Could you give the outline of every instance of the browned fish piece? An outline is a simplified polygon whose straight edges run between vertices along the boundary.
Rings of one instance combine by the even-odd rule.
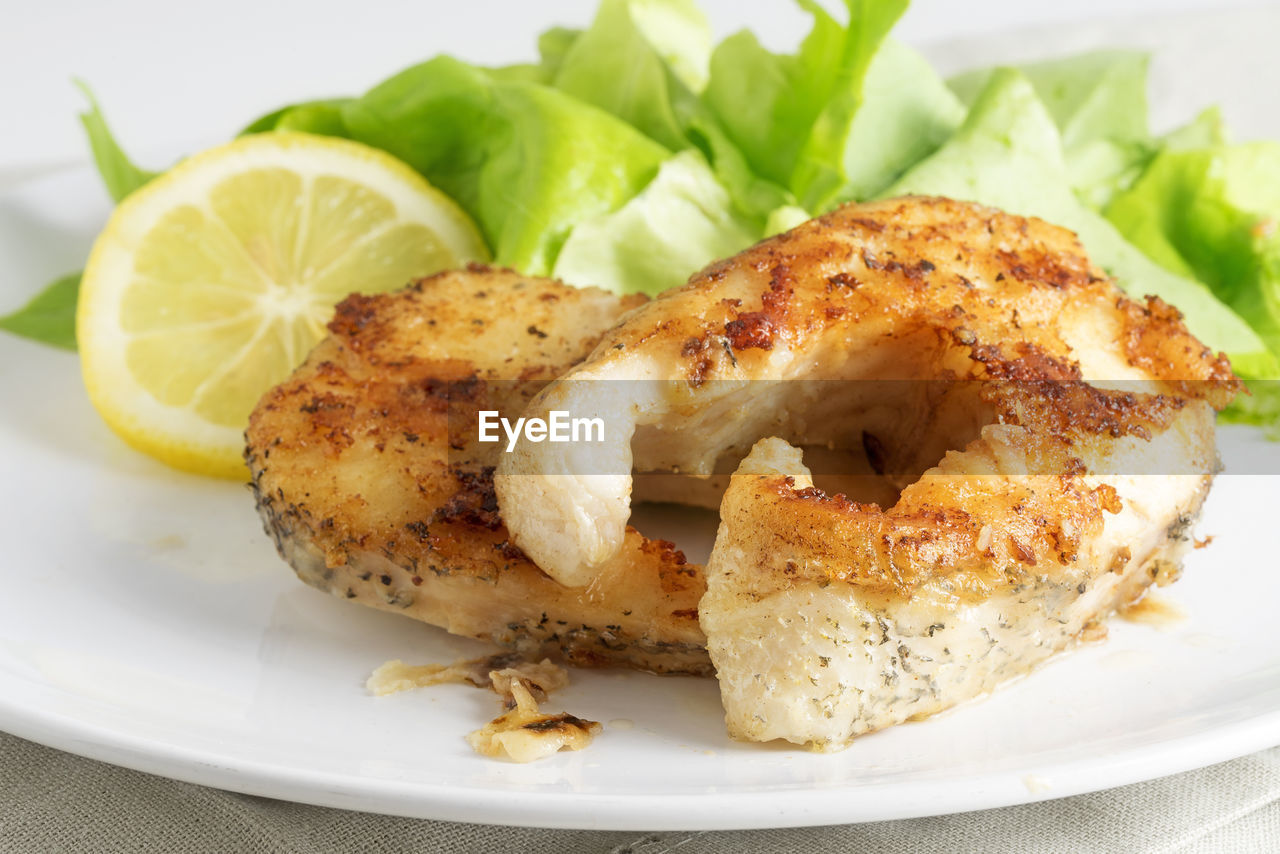
[[[913,197],[842,208],[720,262],[632,313],[608,333],[590,357],[537,395],[525,415],[555,410],[609,412],[608,443],[591,448],[525,443],[503,459],[496,480],[500,508],[516,543],[565,584],[589,584],[615,555],[630,514],[631,470],[709,473],[727,457],[746,458],[725,495],[700,612],[734,737],[839,747],[856,735],[954,705],[1036,665],[1177,568],[1217,463],[1213,411],[1229,401],[1239,386],[1224,355],[1211,353],[1187,331],[1177,312],[1157,299],[1129,300],[1088,257],[1074,234],[1044,222],[952,200]],[[817,489],[795,444],[859,448],[902,492],[884,505]]]
[[[532,657],[558,653],[577,665],[621,664],[658,672],[708,673],[709,665],[695,611],[704,589],[700,567],[690,565],[673,545],[628,531],[617,557],[590,589],[568,589],[551,580],[511,542],[497,509],[491,475],[502,445],[477,442],[476,411],[493,409],[513,418],[545,383],[578,362],[626,311],[645,301],[482,267],[427,278],[396,294],[350,297],[338,306],[327,337],[292,376],[265,396],[250,419],[246,453],[260,513],[281,554],[305,582],[340,597],[443,627],[456,634],[493,641]]]

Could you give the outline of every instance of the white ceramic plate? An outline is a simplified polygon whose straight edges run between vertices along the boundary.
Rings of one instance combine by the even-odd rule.
[[[1274,509],[1280,504],[1280,477],[1227,474],[1216,485],[1199,531],[1216,537],[1211,547],[1192,554],[1183,580],[1159,594],[1187,615],[1160,628],[1115,621],[1108,641],[1072,652],[995,695],[932,719],[869,736],[837,756],[731,743],[725,738],[715,682],[618,672],[578,672],[554,704],[607,725],[591,748],[522,767],[481,759],[462,740],[497,711],[490,694],[456,684],[376,700],[364,694],[364,677],[384,660],[448,661],[483,649],[425,626],[332,599],[297,583],[262,533],[246,488],[179,475],[127,449],[106,430],[83,396],[75,357],[0,334],[0,541],[8,544],[0,564],[0,728],[72,752],[199,783],[312,803],[423,817],[583,828],[710,829],[854,822],[994,807],[1106,788],[1220,761],[1280,742],[1280,573],[1276,573]],[[18,305],[44,280],[81,259],[108,211],[93,175],[76,169],[31,182],[0,196],[0,312]],[[1272,121],[1254,132],[1276,133],[1274,112],[1251,106],[1271,89],[1247,84],[1259,71],[1235,54],[1270,56],[1257,41],[1275,28],[1246,23],[1206,41],[1206,28],[1229,26],[1215,20],[1160,28],[1159,43],[1185,42],[1158,63],[1155,112],[1185,119],[1207,100],[1226,100],[1230,114]],[[1280,446],[1264,444],[1253,430],[1223,430],[1229,472],[1280,472]],[[934,51],[948,68],[998,58],[1015,44],[1053,51],[1050,39],[993,39]],[[1078,29],[1055,33],[1059,48],[1089,46]],[[1147,25],[1131,37],[1151,47]]]
[[[736,828],[852,822],[998,806],[1104,788],[1208,764],[1280,742],[1280,573],[1276,573],[1274,519],[1280,485],[1278,477],[1227,475],[1218,480],[1201,527],[1215,542],[1189,559],[1185,579],[1159,595],[1187,613],[1164,629],[1114,622],[1110,641],[1073,652],[992,697],[929,720],[866,737],[838,756],[732,743],[725,737],[715,681],[620,672],[578,672],[554,704],[607,725],[591,748],[520,767],[473,755],[462,736],[497,713],[491,694],[455,684],[379,699],[365,694],[362,680],[385,659],[443,662],[483,649],[432,628],[330,598],[297,582],[263,536],[246,487],[181,475],[129,450],[106,430],[82,394],[76,357],[0,334],[0,541],[7,544],[0,566],[0,728],[59,748],[192,782],[326,805],[454,820],[600,828]],[[48,177],[0,197],[0,251],[9,290],[63,240],[84,239],[104,212],[88,170]],[[1229,470],[1280,472],[1280,449],[1247,430],[1226,430]]]

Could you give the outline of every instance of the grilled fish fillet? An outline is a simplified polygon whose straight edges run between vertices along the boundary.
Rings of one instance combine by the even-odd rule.
[[[722,503],[720,531],[707,570],[708,591],[701,603],[701,621],[719,678],[729,735],[747,741],[786,740],[824,750],[839,749],[861,734],[932,714],[984,693],[1032,668],[1081,637],[1103,636],[1102,619],[1141,596],[1151,584],[1173,582],[1192,540],[1190,529],[1210,485],[1205,475],[1176,475],[1096,478],[998,474],[1011,460],[1057,450],[1029,439],[1021,427],[993,427],[961,452],[953,452],[902,493],[898,503],[887,510],[816,490],[797,449],[776,438],[760,440],[736,473]],[[1207,467],[1215,461],[1212,433],[1189,420],[1153,439],[1155,453],[1187,453],[1172,446],[1186,442]]]
[[[1066,390],[1078,396],[1098,386],[1117,386],[1125,393],[1165,393],[1174,406],[1185,402],[1211,430],[1213,405],[1226,405],[1236,382],[1225,357],[1210,353],[1186,331],[1177,312],[1155,298],[1142,305],[1126,298],[1101,270],[1091,265],[1074,234],[1046,223],[948,199],[910,197],[843,208],[716,264],[634,312],[604,337],[590,357],[534,397],[526,415],[545,418],[551,410],[598,415],[608,424],[605,443],[522,444],[501,460],[495,480],[498,501],[513,539],[546,573],[568,585],[587,585],[620,547],[630,513],[632,470],[709,475],[728,458],[740,462],[757,439],[774,435],[794,444],[868,450],[878,469],[905,487],[952,449],[962,447],[999,417],[989,384],[999,380],[1038,381],[1048,396],[1023,398],[1040,407],[1027,418],[1071,418]],[[1126,398],[1121,393],[1091,413],[1108,425],[1125,414]],[[1175,458],[1162,471],[1180,470]]]
[[[629,469],[705,472],[726,456],[752,448],[726,492],[700,613],[733,737],[751,740],[784,739],[829,750],[869,731],[952,706],[1036,666],[1156,582],[1173,579],[1217,463],[1213,419],[1239,386],[1224,355],[1210,353],[1187,332],[1177,312],[1155,299],[1134,303],[1089,262],[1073,234],[1045,223],[946,199],[908,198],[845,208],[723,261],[628,316],[604,337],[590,358],[537,395],[526,413],[555,409],[608,412],[610,445],[575,458],[573,446],[524,445],[501,463],[497,485],[499,505],[516,542],[565,583],[588,583],[612,554],[629,510]],[[794,442],[849,448],[861,444],[902,491],[892,504],[867,503],[815,489]]]
[[[528,658],[557,653],[582,665],[622,664],[658,672],[708,673],[710,669],[695,611],[704,588],[700,570],[670,544],[627,531],[617,553],[590,589],[567,589],[548,578],[510,540],[496,507],[491,475],[501,445],[477,442],[476,413],[487,408],[514,418],[544,384],[585,356],[606,329],[644,298],[621,298],[596,289],[579,289],[502,270],[477,267],[427,278],[396,294],[351,297],[339,305],[328,336],[289,379],[266,395],[253,414],[245,437],[253,487],[265,529],[302,580],[334,595],[517,649]]]

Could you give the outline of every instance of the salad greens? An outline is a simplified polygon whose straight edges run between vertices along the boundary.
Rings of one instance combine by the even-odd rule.
[[[853,118],[844,152],[845,183],[838,196],[839,201],[862,200],[875,197],[905,171],[941,146],[963,122],[967,109],[921,55],[893,39],[887,39],[873,57],[864,82],[863,100]]]
[[[81,81],[76,81],[89,103],[89,109],[79,116],[85,130],[98,171],[113,201],[118,202],[159,174],[141,169],[128,158],[116,141],[97,102],[88,86]]]
[[[706,264],[708,252],[712,258],[730,256],[758,239],[760,232],[752,223],[734,212],[729,196],[699,151],[691,150],[677,154],[663,164],[657,177],[639,194],[618,210],[583,222],[574,228],[558,257],[553,274],[566,281],[592,281],[603,276],[618,284],[623,291],[643,291],[652,281],[669,281],[674,273],[695,271]],[[653,251],[654,246],[662,246],[662,252]],[[801,212],[800,222],[809,217]]]
[[[1077,231],[1090,255],[1134,295],[1156,294],[1183,310],[1190,328],[1209,346],[1229,352],[1237,371],[1250,378],[1280,378],[1280,144],[1230,145],[1216,109],[1161,137],[1147,127],[1147,55],[1130,51],[1104,51],[1010,68],[981,68],[944,82],[919,54],[889,37],[908,0],[844,0],[840,17],[813,0],[796,0],[812,27],[794,53],[773,53],[745,30],[716,43],[696,0],[601,0],[595,19],[584,29],[550,28],[539,37],[535,62],[488,68],[439,55],[358,94],[285,106],[249,124],[243,134],[282,129],[351,138],[396,154],[456,200],[476,220],[498,263],[583,284],[654,294],[682,282],[702,265],[844,202],[915,192],[951,195],[1045,218]],[[61,346],[72,346],[76,276],[61,279],[25,308],[0,321],[1,328]],[[98,168],[117,202],[155,176],[132,163],[114,139],[88,89],[89,109],[82,118]],[[1262,383],[1227,416],[1262,424],[1280,421],[1278,384]]]
[[[0,318],[0,329],[61,348],[71,350],[77,349],[75,333],[75,312],[82,272],[74,272],[61,277],[47,286],[18,311]]]
[[[1135,51],[1101,51],[1081,56],[1026,65],[1019,68],[1059,130],[1063,155],[1072,188],[1094,209],[1103,206],[1118,182],[1128,179],[1149,155],[1151,143],[1147,117],[1146,86],[1148,56]],[[996,69],[982,69],[956,76],[949,83],[969,107],[989,84]]]
[[[342,111],[353,99],[347,98],[335,98],[318,100],[284,107],[258,119],[246,128],[243,133],[256,133],[274,130],[289,131],[343,137],[349,137],[343,120]]]
[[[684,126],[696,100],[695,89],[705,83],[711,36],[705,19],[691,2],[674,2],[666,4],[604,0],[592,25],[584,32],[577,34],[548,68],[548,83],[562,91],[615,116],[671,150],[687,147]],[[642,11],[658,9],[665,4],[672,14],[658,25],[642,26]]]
[[[584,220],[620,207],[652,181],[670,151],[625,122],[554,88],[523,81],[502,80],[483,70],[448,57],[439,57],[398,74],[342,108],[343,123],[350,137],[398,156],[451,196],[476,219],[498,262],[534,275],[548,274],[572,226]]]
[[[855,114],[862,101],[863,85],[873,57],[907,5],[906,0],[846,0],[850,22],[844,27],[813,0],[800,0],[802,7],[814,17],[813,27],[795,55],[776,55],[763,48],[752,33],[744,31],[725,39],[713,52],[705,102],[756,173],[790,190],[805,209],[822,210],[830,204],[844,185],[845,148]]]
[[[1222,300],[1253,319],[1255,327],[1273,348],[1280,348],[1280,143],[1263,142],[1240,145],[1220,145],[1162,152],[1132,187],[1117,197],[1105,212],[1109,220],[1136,246],[1167,269],[1202,281]]]
[[[992,74],[971,108],[965,123],[941,149],[917,165],[884,193],[885,197],[915,193],[975,199],[1018,214],[1036,216],[1076,231],[1092,258],[1137,298],[1154,293],[1185,312],[1189,329],[1211,348],[1227,351],[1238,370],[1267,371],[1277,368],[1273,356],[1252,329],[1199,282],[1168,273],[1123,239],[1101,215],[1087,207],[1073,191],[1055,122],[1025,75],[1015,69],[1001,69]]]
[[[1130,189],[1118,196],[1106,210],[1106,216],[1128,240],[1168,270],[1203,281],[1218,298],[1245,317],[1273,352],[1280,354],[1280,144],[1269,142],[1229,145],[1219,139],[1200,139],[1200,146],[1172,147],[1157,156]],[[1275,382],[1276,372],[1252,371],[1249,376],[1266,379],[1248,384],[1253,397],[1242,399],[1234,411],[1242,421],[1271,425],[1280,434],[1280,382]]]

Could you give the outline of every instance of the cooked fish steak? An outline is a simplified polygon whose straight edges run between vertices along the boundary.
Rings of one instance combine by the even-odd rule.
[[[888,512],[816,491],[797,450],[778,439],[762,439],[742,464],[723,500],[721,530],[707,568],[708,590],[701,604],[701,620],[719,678],[729,733],[740,740],[783,739],[824,750],[842,748],[857,735],[941,711],[1026,672],[1083,635],[1097,637],[1105,617],[1141,596],[1151,583],[1172,581],[1192,540],[1188,530],[1209,488],[1208,477],[1167,474],[1153,490],[1152,477],[1092,479],[1070,486],[1053,476],[1003,476],[997,473],[1008,457],[1027,453],[1019,428],[995,427],[961,453],[953,453],[906,491]],[[1157,440],[1158,447],[1189,439],[1212,465],[1213,442],[1189,423]]]
[[[1087,257],[1074,235],[1055,226],[966,203],[917,197],[843,208],[718,263],[639,309],[607,333],[590,357],[543,390],[530,404],[527,415],[542,416],[552,410],[601,413],[609,426],[605,444],[522,444],[502,460],[495,479],[498,499],[513,540],[549,574],[566,584],[586,585],[620,545],[630,513],[632,471],[671,471],[706,476],[726,457],[742,458],[757,439],[774,435],[796,444],[846,449],[874,445],[880,468],[904,486],[997,418],[985,383],[1019,379],[1064,384],[1083,381],[1192,399],[1231,392],[1210,382],[1234,382],[1227,361],[1210,353],[1186,331],[1176,312],[1156,299],[1144,305],[1128,300]],[[1209,405],[1193,402],[1210,418]]]
[[[720,262],[641,308],[608,333],[590,357],[530,402],[531,417],[553,410],[603,413],[609,427],[605,444],[523,444],[499,463],[497,498],[514,541],[552,576],[566,584],[586,585],[620,545],[630,511],[631,470],[710,474],[725,456],[744,457],[756,439],[775,435],[792,443],[852,449],[874,439],[883,469],[909,483],[951,448],[962,447],[996,417],[977,384],[949,380],[1035,379],[1120,384],[1127,390],[1203,395],[1205,380],[1231,380],[1230,366],[1191,337],[1174,311],[1156,299],[1144,305],[1128,300],[1087,258],[1073,234],[1050,225],[959,201],[909,198],[846,207]]]
[[[659,672],[706,673],[710,670],[695,612],[704,587],[700,567],[689,565],[673,545],[628,531],[621,549],[590,589],[569,590],[551,580],[511,542],[496,507],[491,476],[501,445],[477,442],[476,412],[489,408],[514,419],[541,386],[585,356],[607,328],[644,298],[621,298],[596,289],[579,289],[506,271],[475,267],[425,279],[396,294],[351,297],[339,305],[327,336],[289,380],[267,393],[251,417],[246,454],[260,513],[281,554],[305,582],[341,597],[517,649],[529,658],[558,653],[576,664],[621,664]]]
[[[1213,412],[1228,402],[1239,386],[1225,357],[1208,351],[1188,333],[1177,312],[1157,300],[1132,302],[1089,260],[1073,234],[1040,221],[942,199],[908,198],[843,208],[714,266],[623,319],[580,366],[539,393],[527,410],[597,408],[609,412],[611,445],[586,462],[614,461],[608,477],[583,476],[565,446],[523,446],[499,467],[498,498],[514,540],[565,583],[589,583],[628,521],[630,469],[699,472],[753,445],[724,498],[700,614],[733,736],[754,740],[785,739],[824,748],[841,747],[856,735],[950,706],[1032,668],[1176,570],[1217,463]],[[902,488],[895,500],[878,505],[816,490],[794,444],[873,448],[876,465]],[[620,379],[644,380],[629,407],[612,399]],[[579,530],[579,511],[607,516],[590,531]]]

